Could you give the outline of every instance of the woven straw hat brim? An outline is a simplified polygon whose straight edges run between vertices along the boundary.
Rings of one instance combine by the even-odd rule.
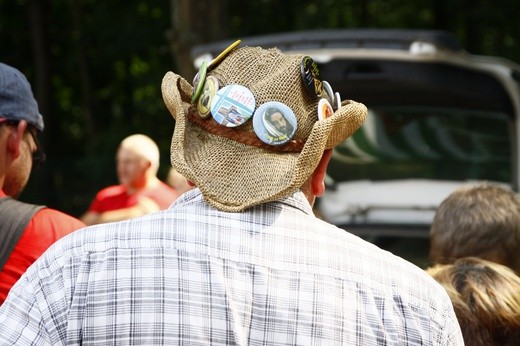
[[[192,86],[179,75],[169,72],[163,77],[162,91],[165,104],[176,121],[171,147],[171,162],[173,167],[200,188],[207,203],[220,210],[232,212],[238,212],[257,204],[275,200],[290,195],[302,185],[314,171],[322,156],[324,150],[334,147],[352,135],[364,122],[367,111],[363,104],[347,101],[330,117],[315,123],[301,153],[280,153],[240,143],[221,136],[210,134],[186,118],[191,101]]]

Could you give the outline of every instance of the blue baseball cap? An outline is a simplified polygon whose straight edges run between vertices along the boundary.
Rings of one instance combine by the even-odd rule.
[[[18,121],[25,120],[39,131],[43,131],[44,127],[43,117],[39,112],[37,103],[32,92],[30,84],[24,75],[17,69],[0,62],[0,123],[7,120]]]

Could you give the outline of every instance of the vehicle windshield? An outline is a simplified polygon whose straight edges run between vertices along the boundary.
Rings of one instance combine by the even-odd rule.
[[[357,180],[371,180],[375,181],[405,179],[423,179],[456,181],[477,180],[487,180],[511,184],[513,180],[512,155],[512,121],[507,115],[498,113],[470,111],[460,109],[404,107],[375,107],[370,109],[365,123],[353,136],[335,149],[333,159],[329,166],[328,174],[336,183]]]

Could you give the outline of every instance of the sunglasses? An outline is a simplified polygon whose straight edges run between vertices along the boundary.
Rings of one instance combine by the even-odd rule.
[[[40,141],[38,139],[38,130],[34,127],[28,123],[27,129],[27,133],[28,131],[31,136],[36,146],[36,150],[32,154],[32,160],[34,166],[39,166],[45,162],[46,155],[42,148]],[[0,123],[0,124],[17,127],[20,121],[7,120]]]

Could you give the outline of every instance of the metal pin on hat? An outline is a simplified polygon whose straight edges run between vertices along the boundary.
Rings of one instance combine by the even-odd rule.
[[[217,78],[213,76],[207,76],[206,80],[204,84],[202,93],[198,100],[197,105],[197,109],[199,114],[202,118],[206,118],[210,116],[211,108],[211,103],[214,96],[219,89],[219,82]]]
[[[323,98],[319,100],[318,107],[318,119],[320,120],[324,120],[330,117],[334,114],[334,111],[332,106],[328,100],[324,98]]]
[[[238,46],[241,42],[240,38],[239,40],[238,40],[234,42],[225,49],[215,58],[209,63],[208,68],[209,70],[216,66],[228,53]]]
[[[191,99],[192,103],[195,103],[201,94],[202,93],[203,85],[204,87],[207,71],[207,62],[205,61],[204,60],[197,74],[194,79],[194,88]]]
[[[323,97],[323,84],[317,63],[309,56],[305,56],[301,62],[301,76],[305,86],[311,93],[314,96]]]
[[[218,90],[212,99],[211,106],[211,114],[216,122],[227,127],[234,127],[239,126],[246,122],[253,114],[256,102],[253,94],[249,89],[244,86],[236,84],[229,84]]]

